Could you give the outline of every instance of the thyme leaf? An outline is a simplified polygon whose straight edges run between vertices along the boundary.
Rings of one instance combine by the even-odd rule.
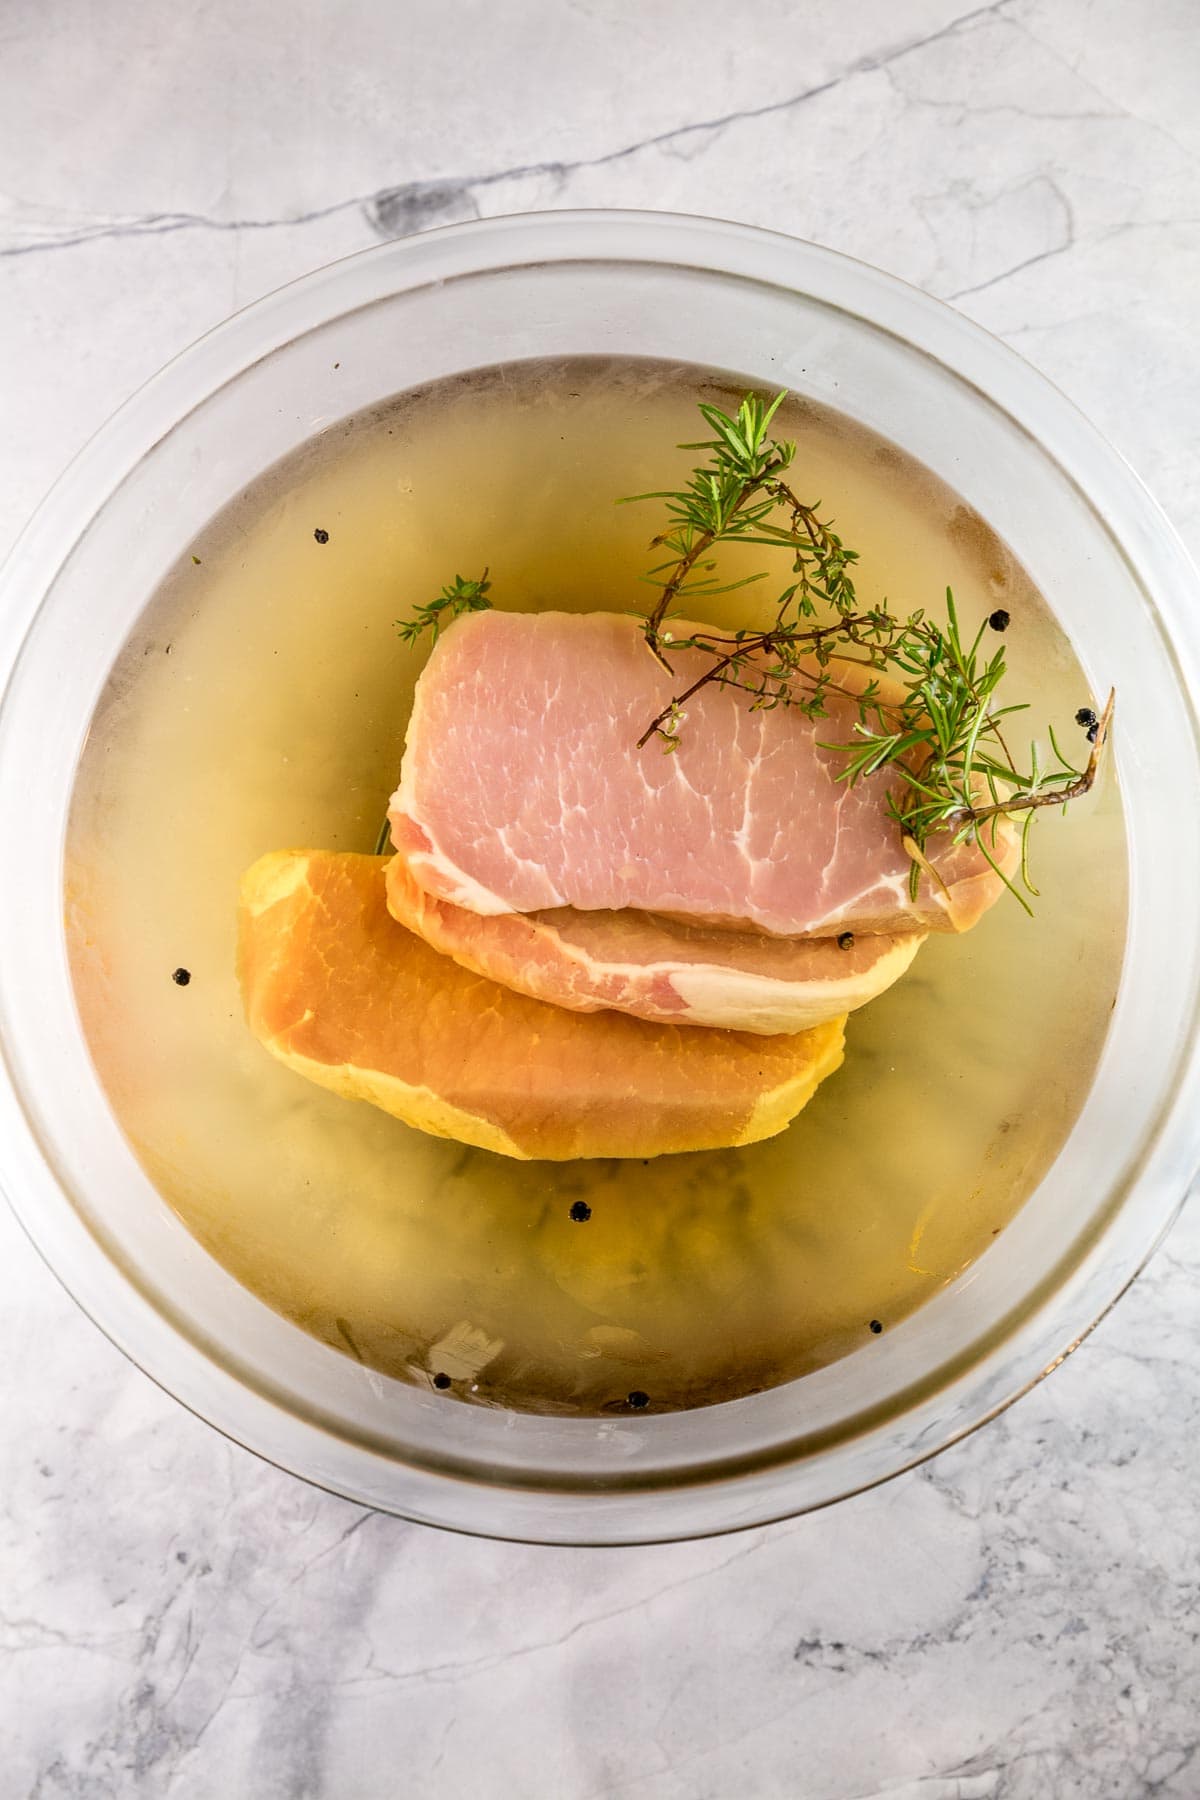
[[[492,603],[488,597],[491,585],[486,567],[480,577],[471,579],[456,574],[433,601],[417,605],[409,618],[395,621],[401,639],[408,644],[414,644],[424,632],[430,631],[435,643],[442,628],[464,613],[488,610]]]

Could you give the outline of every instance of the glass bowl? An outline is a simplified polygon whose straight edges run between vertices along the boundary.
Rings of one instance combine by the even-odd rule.
[[[14,1209],[49,1264],[100,1327],[152,1378],[229,1436],[302,1477],[376,1508],[471,1532],[549,1542],[640,1542],[733,1530],[823,1505],[903,1470],[990,1418],[1065,1357],[1131,1280],[1172,1220],[1200,1158],[1200,1086],[1196,1034],[1200,973],[1200,760],[1195,703],[1200,690],[1200,609],[1196,577],[1169,526],[1126,466],[1049,383],[973,324],[899,281],[823,249],[736,225],[646,213],[549,213],[453,227],[357,255],[257,303],[193,346],[138,393],[78,457],[29,526],[0,578],[0,1050],[0,1178]],[[1116,755],[1132,863],[1128,944],[1110,1032],[1089,1096],[1058,1158],[1010,1226],[977,1264],[889,1334],[886,1355],[857,1352],[795,1383],[695,1412],[589,1420],[467,1408],[377,1374],[321,1344],[267,1308],[210,1258],[160,1198],[123,1139],[85,1048],[71,989],[62,917],[64,833],[80,746],[115,657],[181,548],[258,474],[317,432],[389,395],[452,373],[516,358],[629,353],[735,370],[830,405],[894,441],[952,486],[1014,550],[1058,615],[1096,688],[1116,669],[1123,689]]]

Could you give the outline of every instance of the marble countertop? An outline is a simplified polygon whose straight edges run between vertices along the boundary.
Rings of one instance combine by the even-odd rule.
[[[1058,1373],[992,1426],[915,1473],[820,1515],[722,1541],[633,1551],[541,1550],[458,1539],[376,1516],[307,1488],[223,1441],[129,1367],[67,1299],[6,1213],[0,1211],[0,1796],[431,1800],[602,1800],[1123,1800],[1199,1796],[1200,1217],[1193,1207],[1122,1304]],[[961,307],[1025,354],[1085,408],[1155,490],[1194,551],[1199,551],[1200,15],[1193,0],[755,0],[509,0],[186,0],[172,7],[15,2],[0,19],[0,551],[67,458],[129,391],[190,339],[259,294],[348,251],[442,222],[542,206],[658,206],[765,223],[867,258]]]

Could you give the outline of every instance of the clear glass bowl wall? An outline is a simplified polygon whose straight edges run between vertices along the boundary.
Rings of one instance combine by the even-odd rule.
[[[272,296],[203,339],[133,398],[65,474],[11,557],[0,587],[0,833],[7,876],[0,885],[0,1179],[33,1240],[94,1320],[155,1379],[223,1431],[297,1474],[371,1505],[459,1529],[548,1541],[639,1541],[727,1530],[824,1504],[896,1472],[985,1420],[1062,1358],[1130,1280],[1173,1216],[1200,1157],[1196,1027],[1200,972],[1200,811],[1177,800],[1200,791],[1195,698],[1200,689],[1197,580],[1168,526],[1124,464],[1045,380],[963,318],[878,272],[816,248],[736,226],[647,214],[552,214],[447,229],[342,262]],[[460,1408],[366,1370],[304,1335],[247,1293],[199,1247],[155,1192],[121,1136],[87,1056],[71,995],[61,918],[63,836],[76,764],[92,710],[119,649],[182,547],[254,477],[317,432],[391,394],[451,373],[509,359],[610,352],[722,367],[827,403],[890,438],[954,488],[1005,539],[1053,606],[1096,686],[1115,668],[1122,682],[1118,759],[1132,861],[1131,923],[1120,997],[1092,1093],[1059,1159],[994,1249],[890,1336],[887,1357],[854,1354],[796,1384],[689,1414],[601,1421],[530,1417]]]

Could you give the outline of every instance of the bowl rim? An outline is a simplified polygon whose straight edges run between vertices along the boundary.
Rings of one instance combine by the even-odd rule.
[[[345,291],[342,312],[431,281],[443,283],[507,268],[576,261],[634,261],[737,276],[814,296],[934,357],[1037,441],[1094,509],[1101,506],[1113,540],[1152,592],[1188,703],[1200,692],[1200,609],[1184,603],[1200,584],[1171,525],[1124,460],[1055,386],[986,330],[917,288],[843,254],[756,227],[677,214],[599,209],[511,215],[453,225],[367,249],[324,266],[261,298],[207,332],[142,385],[80,450],[41,503],[0,570],[0,709],[37,611],[85,530],[141,459],[214,389],[329,316],[329,302]],[[314,1475],[293,1447],[266,1447],[254,1429],[236,1423],[216,1386],[190,1392],[166,1373],[178,1332],[142,1293],[131,1308],[129,1278],[110,1261],[55,1179],[50,1157],[22,1104],[11,1068],[0,1085],[4,1188],[17,1218],[47,1264],[106,1335],[162,1388],[237,1442],[318,1486],[343,1494],[354,1490]],[[1142,1162],[1174,1132],[1188,1177],[1165,1189],[1100,1308],[1081,1329],[1063,1325],[1054,1357],[1040,1360],[1003,1397],[837,1499],[911,1468],[995,1417],[1079,1345],[1135,1278],[1178,1213],[1200,1161],[1200,1122],[1181,1117],[1188,1088],[1195,1089],[1200,1066],[1193,1021],[1193,1037]],[[424,1469],[419,1474],[417,1499],[400,1509],[407,1516],[478,1534],[572,1543],[646,1542],[681,1535],[673,1529],[627,1529],[607,1506],[600,1535],[589,1535],[586,1490],[574,1495],[581,1510],[557,1535],[448,1517],[438,1501],[442,1488],[484,1478]],[[687,1528],[687,1536],[718,1535],[810,1509],[787,1504],[732,1521]],[[744,1479],[725,1468],[695,1470],[671,1491]],[[256,1392],[264,1414],[278,1417],[279,1402]],[[8,1153],[11,1132],[23,1136],[15,1158]],[[309,1419],[296,1439],[323,1427]],[[224,1377],[245,1393],[235,1374]]]

